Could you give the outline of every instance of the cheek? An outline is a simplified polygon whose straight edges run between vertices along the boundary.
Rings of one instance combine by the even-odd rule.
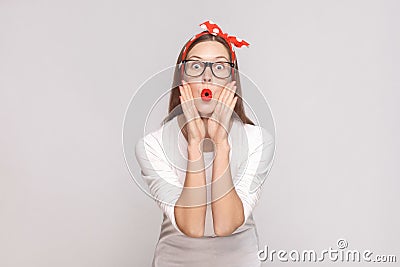
[[[191,83],[190,85],[192,94],[194,98],[199,97],[200,95],[200,93],[199,93],[202,89],[201,87],[203,86],[199,83]]]
[[[214,97],[214,99],[218,99],[221,93],[221,90],[216,90],[218,91],[214,91],[213,99]]]
[[[220,95],[222,92],[222,90],[218,88],[219,89],[215,91],[213,97],[213,98],[217,100],[218,98],[219,100]]]

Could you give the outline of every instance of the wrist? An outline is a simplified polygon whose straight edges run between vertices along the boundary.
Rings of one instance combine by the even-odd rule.
[[[187,149],[189,153],[197,153],[201,152],[202,154],[203,150],[203,143],[188,143]]]
[[[229,151],[230,149],[230,145],[228,141],[227,140],[219,143],[214,143],[215,145],[215,149],[218,150],[225,151]]]
[[[203,158],[203,146],[200,144],[188,144],[187,150],[188,154],[188,158],[189,162],[193,163],[198,162],[202,163],[204,161]]]

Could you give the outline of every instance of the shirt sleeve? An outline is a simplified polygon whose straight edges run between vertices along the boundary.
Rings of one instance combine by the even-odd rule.
[[[141,168],[141,175],[148,187],[151,195],[161,209],[168,217],[175,228],[180,234],[185,235],[177,226],[174,214],[174,207],[182,191],[182,186],[179,182],[178,176],[168,162],[161,145],[157,139],[153,134],[149,134],[137,141],[135,148],[135,154],[138,162]]]
[[[237,174],[236,175],[237,182],[235,182],[235,189],[243,204],[244,216],[244,223],[240,226],[242,226],[246,223],[254,208],[257,204],[261,193],[261,187],[272,165],[274,150],[274,138],[267,130],[259,126],[253,126],[251,134],[247,137],[249,141],[249,146],[248,157],[239,165]]]

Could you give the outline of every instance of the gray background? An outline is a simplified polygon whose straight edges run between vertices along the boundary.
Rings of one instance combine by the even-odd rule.
[[[127,170],[122,151],[122,125],[125,110],[134,92],[149,76],[175,63],[180,47],[199,30],[198,24],[209,19],[219,24],[222,30],[247,40],[252,47],[237,49],[240,68],[258,84],[267,98],[275,118],[277,150],[274,164],[265,185],[261,199],[254,213],[260,238],[260,246],[268,245],[269,249],[313,249],[317,251],[336,246],[337,238],[346,238],[351,249],[370,249],[376,254],[395,254],[400,259],[398,203],[399,199],[400,113],[399,49],[400,1],[203,1],[199,2],[111,1],[13,1],[2,0],[0,8],[0,266],[149,266],[159,233],[162,214],[156,204],[137,187]],[[336,262],[336,266],[351,266],[355,264]],[[287,265],[275,261],[270,266]]]

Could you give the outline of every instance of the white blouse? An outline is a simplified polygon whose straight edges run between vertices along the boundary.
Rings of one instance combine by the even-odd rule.
[[[184,235],[176,224],[174,213],[174,206],[181,193],[186,176],[187,158],[187,142],[179,126],[176,116],[157,130],[144,136],[136,143],[135,154],[141,169],[141,175],[148,187],[150,193],[164,213],[164,219],[161,229],[160,240],[171,235]],[[235,189],[243,204],[244,214],[244,222],[233,234],[243,231],[254,226],[252,212],[259,199],[261,191],[261,186],[267,175],[272,165],[274,150],[274,137],[263,127],[244,123],[235,118],[228,138],[230,146],[230,165],[232,178]],[[207,195],[207,206],[205,230],[204,237],[215,237],[213,226],[211,207],[211,189],[212,167],[214,152],[203,152],[206,171]]]

